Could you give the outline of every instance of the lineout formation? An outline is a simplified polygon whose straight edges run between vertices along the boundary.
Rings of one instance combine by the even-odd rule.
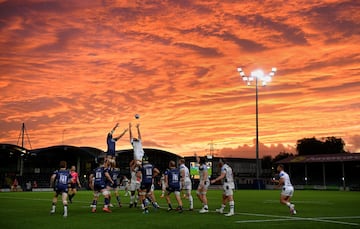
[[[121,201],[118,192],[118,181],[120,170],[116,165],[115,150],[117,141],[129,131],[130,142],[133,148],[133,158],[129,163],[131,177],[130,182],[125,176],[123,179],[126,189],[130,194],[130,201],[129,208],[136,207],[139,202],[143,214],[148,214],[150,202],[155,209],[160,208],[156,200],[154,192],[154,178],[161,175],[161,180],[162,193],[160,197],[166,199],[168,206],[168,211],[175,210],[180,213],[184,211],[181,192],[184,192],[183,198],[189,200],[189,210],[194,211],[194,200],[191,193],[192,189],[192,184],[189,170],[185,163],[185,159],[180,159],[178,165],[173,161],[169,161],[168,168],[164,173],[160,174],[160,172],[149,160],[142,147],[142,140],[140,130],[140,124],[136,125],[137,133],[137,137],[133,137],[131,121],[128,126],[118,137],[112,137],[115,131],[119,126],[118,122],[107,135],[107,150],[105,159],[98,164],[89,177],[89,187],[94,191],[92,202],[90,206],[93,213],[97,211],[98,200],[101,195],[104,197],[103,211],[111,214],[111,192],[114,192],[118,206],[121,207]],[[199,213],[203,214],[209,212],[208,201],[206,196],[209,185],[222,181],[223,186],[222,201],[221,207],[215,211],[224,214],[225,206],[229,205],[229,212],[224,215],[233,217],[235,205],[233,194],[235,188],[232,168],[228,164],[225,159],[221,159],[218,164],[221,172],[217,178],[210,180],[206,163],[205,158],[195,155],[199,170],[199,184],[196,191],[197,196],[202,205]],[[68,199],[70,204],[76,193],[76,188],[81,186],[75,166],[68,170],[66,161],[61,161],[59,170],[56,170],[51,177],[51,185],[55,191],[52,203],[51,214],[55,213],[58,196],[61,195],[64,211],[63,217],[68,217]],[[288,207],[292,215],[296,214],[295,205],[290,202],[294,189],[290,181],[289,175],[284,170],[284,166],[280,164],[277,168],[279,174],[279,178],[274,180],[282,189],[280,202]],[[170,197],[173,192],[177,202],[177,208],[173,208]],[[136,120],[141,116],[135,115]]]

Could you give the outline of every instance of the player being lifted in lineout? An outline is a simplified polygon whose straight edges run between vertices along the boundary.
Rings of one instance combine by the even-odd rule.
[[[131,143],[133,147],[134,159],[138,165],[141,165],[143,156],[144,156],[144,151],[142,145],[140,129],[140,124],[138,124],[136,125],[138,136],[137,138],[133,137],[132,129],[132,125],[130,121],[129,126],[130,143]]]

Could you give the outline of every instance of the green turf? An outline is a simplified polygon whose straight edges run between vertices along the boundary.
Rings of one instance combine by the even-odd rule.
[[[206,214],[199,214],[200,203],[193,190],[194,201],[196,210],[192,212],[186,211],[182,214],[166,211],[167,206],[164,199],[159,198],[159,192],[156,193],[159,203],[163,208],[157,211],[150,207],[150,213],[146,215],[142,214],[140,209],[134,208],[128,209],[129,198],[124,196],[124,192],[120,192],[124,203],[122,208],[114,207],[112,213],[106,213],[102,212],[99,204],[97,213],[91,213],[89,207],[92,197],[92,193],[88,191],[80,191],[74,199],[74,203],[69,205],[69,215],[65,220],[62,216],[62,206],[60,201],[57,206],[57,213],[53,215],[49,214],[53,192],[24,192],[0,193],[0,229],[15,228],[34,228],[38,229],[45,228],[79,228],[140,228],[197,229],[204,228],[208,229],[215,228],[275,228],[287,226],[291,228],[360,228],[360,192],[324,191],[296,191],[293,200],[298,211],[297,216],[290,216],[287,207],[279,204],[279,190],[239,190],[235,192],[235,216],[227,217],[213,211],[220,206],[221,191],[215,190],[209,190],[208,196],[210,212]],[[188,202],[184,199],[184,208],[188,209]],[[173,197],[173,206],[176,207],[175,201]]]

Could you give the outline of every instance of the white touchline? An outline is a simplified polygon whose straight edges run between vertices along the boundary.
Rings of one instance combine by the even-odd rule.
[[[356,219],[360,218],[360,216],[341,216],[337,217],[316,217],[319,219]]]
[[[265,222],[269,222],[284,221],[294,221],[298,219],[269,219],[267,220],[248,220],[240,221],[236,221],[236,223],[250,223]]]
[[[237,213],[235,214],[246,215],[252,216],[265,217],[280,218],[287,218],[292,219],[296,217],[293,217],[288,216],[272,215],[265,214],[251,213]]]
[[[296,201],[292,201],[292,203],[297,204],[308,204],[325,205],[333,205],[333,203],[328,201],[305,201],[307,200],[303,201],[300,200]],[[277,203],[280,201],[278,200],[264,200],[263,203],[266,204],[270,204]]]
[[[325,220],[317,218],[308,218],[308,220],[313,221],[325,222],[330,223],[339,224],[350,225],[357,226],[360,224],[354,223],[340,221],[330,220]]]

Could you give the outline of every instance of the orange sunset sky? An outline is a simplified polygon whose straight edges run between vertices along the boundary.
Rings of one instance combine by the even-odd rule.
[[[47,1],[41,0],[0,0],[0,143],[17,144],[22,123],[25,123],[32,149],[56,145],[90,146],[106,150],[106,134],[118,121],[121,125],[114,134],[120,134],[130,121],[134,123],[140,122],[144,147],[162,149],[182,155],[207,154],[212,146],[216,155],[239,157],[255,157],[255,86],[246,86],[236,69],[241,66],[247,74],[259,68],[268,73],[275,66],[278,70],[272,82],[265,87],[259,87],[259,129],[260,155],[275,155],[282,151],[295,152],[296,140],[314,137],[320,140],[331,135],[345,140],[347,151],[360,153],[360,1],[348,0],[266,0],[262,1],[246,0],[239,1],[225,0],[161,0],[157,1],[125,0],[76,0]],[[117,142],[117,150],[131,148],[127,134]],[[138,120],[133,119],[136,112],[142,117]],[[25,147],[31,148],[26,140]]]

